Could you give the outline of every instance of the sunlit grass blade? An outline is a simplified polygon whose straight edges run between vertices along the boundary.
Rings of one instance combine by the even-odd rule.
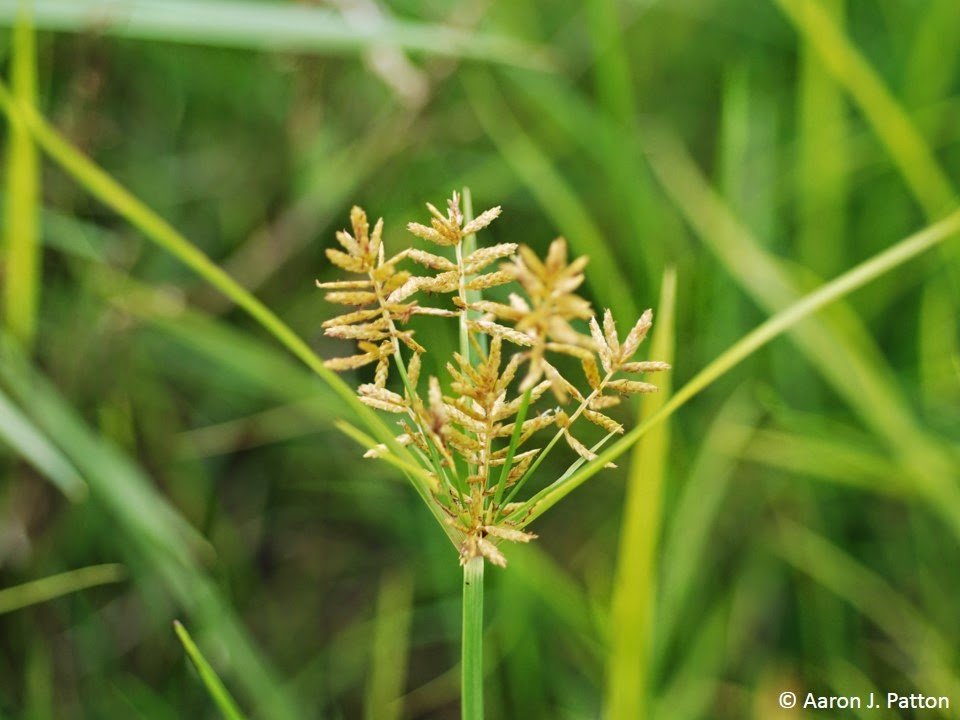
[[[76,470],[53,443],[32,423],[0,389],[0,438],[59,488],[71,501],[78,502],[84,500],[89,492],[87,486]]]
[[[177,635],[198,673],[210,696],[214,701],[224,718],[228,720],[244,720],[244,716],[240,711],[237,705],[210,664],[204,657],[185,628],[180,622],[175,620],[174,627]]]
[[[884,631],[897,645],[908,661],[903,663],[905,672],[912,677],[917,686],[927,694],[956,696],[960,691],[960,681],[953,669],[953,645],[934,627],[929,624],[922,611],[915,607],[886,580],[856,560],[835,544],[792,520],[781,519],[778,523],[774,549],[781,557],[840,597]]]
[[[615,315],[622,317],[637,317],[639,313],[630,293],[616,292],[616,288],[630,287],[602,232],[579,197],[530,136],[524,132],[505,103],[504,99],[489,75],[477,72],[465,75],[463,81],[472,107],[485,131],[497,147],[504,161],[510,165],[578,254],[590,256],[591,271],[587,276],[587,281],[600,306],[612,309]]]
[[[826,306],[954,236],[960,231],[960,211],[956,211],[942,220],[908,237],[847,271],[768,319],[730,347],[675,393],[658,412],[627,433],[611,447],[561,485],[552,486],[534,496],[526,505],[530,510],[527,524],[538,517],[602,469],[606,463],[612,461],[625,452],[652,427],[666,419],[687,402],[760,348]],[[960,517],[950,505],[940,510],[948,513],[951,524],[960,531]],[[950,481],[948,472],[946,482]]]
[[[610,626],[616,629],[610,636],[604,705],[607,718],[647,717],[650,711],[651,657],[656,616],[658,557],[670,435],[670,422],[662,422],[637,443],[631,456],[610,609]],[[669,363],[673,362],[675,341],[676,272],[670,268],[664,273],[654,326],[650,356]],[[659,392],[642,395],[640,403],[640,418],[648,417],[661,407],[670,391],[670,372],[658,376]]]
[[[413,600],[413,577],[408,571],[396,570],[385,574],[380,583],[374,627],[372,662],[365,690],[364,709],[365,720],[399,720],[403,714],[402,696],[406,682]]]
[[[930,219],[939,218],[955,206],[957,197],[950,180],[938,164],[928,144],[872,67],[830,16],[819,0],[777,0],[778,5],[797,29],[819,54],[826,68],[830,70],[854,100],[889,152],[915,197]]]
[[[4,324],[11,335],[17,338],[26,350],[32,348],[37,329],[37,312],[40,292],[41,252],[39,233],[40,170],[38,153],[28,128],[19,118],[9,118],[6,166],[5,221],[3,235],[5,261],[3,299]],[[21,102],[34,105],[37,99],[36,50],[30,0],[18,0],[11,4],[9,11],[14,22],[11,65],[11,94]]]
[[[11,587],[0,589],[0,615],[21,609],[93,587],[121,582],[126,579],[127,573],[124,567],[118,564],[103,564],[70,571]]]
[[[440,56],[462,58],[545,70],[553,66],[549,50],[510,38],[420,22],[391,19],[371,24],[352,23],[341,14],[325,8],[263,2],[168,0],[92,0],[83,3],[72,0],[35,0],[35,23],[41,29],[81,32],[96,28],[98,32],[127,38],[289,52],[331,54],[356,52],[383,45]],[[8,3],[0,6],[0,23],[13,21],[14,14]]]

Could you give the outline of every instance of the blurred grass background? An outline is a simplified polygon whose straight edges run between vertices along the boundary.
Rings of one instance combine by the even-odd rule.
[[[322,254],[356,202],[385,220],[388,248],[405,246],[404,223],[466,184],[477,208],[505,207],[485,241],[526,242],[541,252],[558,233],[591,259],[586,295],[626,320],[658,302],[666,266],[676,270],[675,312],[660,346],[673,344],[675,389],[760,322],[819,284],[954,210],[960,154],[960,8],[954,0],[845,2],[839,0],[413,3],[339,0],[330,4],[153,0],[33,3],[32,21],[17,22],[19,2],[0,1],[5,77],[13,95],[36,106],[66,137],[246,286],[326,358],[346,350],[322,336],[319,324],[332,313],[312,281],[334,277]],[[172,629],[179,617],[248,714],[266,718],[457,718],[460,576],[455,553],[413,491],[387,466],[359,460],[361,450],[331,427],[348,410],[245,314],[101,204],[55,163],[43,161],[21,123],[11,122],[4,145],[3,343],[0,378],[0,718],[214,718],[218,714]],[[850,695],[893,690],[960,697],[954,629],[960,624],[960,372],[958,240],[954,240],[850,296],[751,357],[671,418],[669,427],[537,521],[535,545],[507,549],[511,567],[487,572],[488,717],[550,717],[765,718],[806,716],[776,707],[781,690]],[[424,324],[437,358],[458,341]]]

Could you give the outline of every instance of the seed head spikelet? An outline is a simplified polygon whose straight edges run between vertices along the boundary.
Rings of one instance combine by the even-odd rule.
[[[585,279],[586,256],[570,260],[565,239],[554,239],[543,259],[525,245],[508,242],[468,249],[465,239],[487,228],[502,213],[499,206],[465,219],[458,193],[453,193],[444,213],[428,202],[429,224],[410,222],[408,232],[437,246],[432,250],[409,247],[389,257],[384,248],[382,218],[371,229],[365,211],[355,206],[350,213],[351,230],[335,233],[339,247],[325,251],[332,264],[360,278],[319,283],[328,301],[349,307],[346,312],[323,323],[325,335],[357,343],[357,353],[325,361],[329,368],[344,372],[376,364],[372,381],[358,384],[359,401],[393,416],[398,426],[397,443],[409,449],[433,482],[429,501],[436,503],[457,541],[462,564],[480,556],[501,567],[508,561],[499,546],[504,542],[528,542],[537,536],[525,530],[523,504],[512,500],[561,437],[579,463],[596,461],[599,444],[590,449],[577,435],[581,418],[611,435],[623,433],[623,426],[606,413],[626,395],[655,391],[654,385],[626,376],[668,370],[666,362],[632,360],[653,323],[652,311],[646,310],[621,342],[611,311],[606,310],[599,321],[588,300],[577,294]],[[422,357],[427,351],[405,326],[413,315],[430,316],[440,321],[457,320],[461,335],[461,350],[437,364],[447,372],[421,380]],[[565,376],[555,356],[571,357],[582,367],[582,376]],[[480,297],[480,291],[511,284],[504,303]],[[384,445],[370,446],[364,457],[390,458],[390,450]],[[552,428],[553,436],[547,443],[534,441]]]

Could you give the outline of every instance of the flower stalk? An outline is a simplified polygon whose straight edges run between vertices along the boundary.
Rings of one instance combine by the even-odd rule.
[[[423,468],[416,476],[419,490],[458,549],[463,572],[463,719],[478,720],[483,717],[483,572],[486,561],[503,568],[508,562],[500,546],[510,542],[529,542],[537,536],[526,530],[534,506],[514,499],[562,439],[575,458],[556,483],[597,459],[596,451],[624,427],[608,414],[627,395],[656,391],[656,386],[625,376],[669,370],[667,363],[632,360],[652,324],[652,311],[646,310],[621,341],[609,309],[599,322],[589,302],[575,293],[583,282],[587,258],[568,259],[565,239],[554,240],[543,260],[530,247],[508,242],[480,248],[475,237],[501,214],[498,206],[472,217],[470,206],[464,215],[459,194],[454,192],[445,213],[428,203],[431,224],[408,223],[411,234],[438,247],[434,252],[411,246],[390,257],[384,251],[382,218],[371,229],[365,212],[356,206],[350,213],[352,232],[342,231],[335,235],[341,248],[325,251],[332,263],[361,278],[318,283],[330,302],[348,306],[348,311],[323,323],[326,335],[357,342],[358,353],[325,361],[328,368],[349,372],[375,364],[372,381],[360,383],[357,392],[361,403],[397,417],[396,446],[406,447]],[[416,314],[457,321],[460,349],[445,363],[446,376],[421,379],[422,356],[428,351],[404,325]],[[584,421],[603,429],[607,436],[590,448],[579,438]],[[366,455],[404,467],[386,443],[370,447]],[[483,299],[483,290],[511,285],[504,302]],[[536,439],[552,428],[554,436],[541,448]],[[583,376],[572,380],[567,368],[579,364]],[[400,381],[391,388],[390,369],[395,365]]]

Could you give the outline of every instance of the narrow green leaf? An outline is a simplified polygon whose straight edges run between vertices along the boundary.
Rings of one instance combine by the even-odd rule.
[[[386,572],[381,580],[378,594],[370,672],[367,681],[364,702],[364,720],[399,720],[404,712],[402,699],[407,677],[407,663],[411,638],[410,633],[413,603],[413,576],[406,569]]]
[[[850,140],[846,114],[847,108],[842,89],[808,41],[801,46],[801,68],[798,91],[797,189],[798,205],[798,224],[797,245],[799,258],[803,264],[823,277],[829,277],[843,269],[847,239],[846,216],[850,185]],[[838,28],[842,28],[845,0],[830,0],[822,7],[831,15]]]
[[[515,426],[511,437],[506,456],[497,485],[494,501],[494,506],[499,506],[505,489],[515,454],[522,432],[522,426],[526,418],[531,398],[532,389],[528,389],[524,394],[522,398],[520,407],[515,418]]]
[[[653,684],[650,670],[654,631],[656,626],[657,564],[670,435],[668,422],[661,422],[634,446],[628,473],[625,504],[610,609],[610,625],[617,630],[611,634],[606,673],[605,716],[613,718],[641,718],[650,715],[650,694]],[[672,363],[675,349],[675,320],[676,272],[668,268],[663,277],[649,356],[654,359]],[[640,418],[648,417],[662,407],[671,389],[671,373],[663,373],[657,377],[660,392],[643,395],[640,404]]]
[[[0,438],[58,487],[72,502],[79,502],[86,498],[88,491],[87,486],[75,469],[57,448],[16,406],[0,388]]]
[[[40,290],[40,272],[39,211],[40,179],[38,154],[28,128],[20,119],[11,117],[8,132],[9,141],[6,168],[6,214],[4,236],[6,260],[3,297],[6,329],[28,350],[32,348],[36,332],[37,312]],[[11,93],[18,101],[31,105],[36,104],[36,51],[30,0],[18,0],[9,10],[14,23],[11,69]]]
[[[175,619],[174,628],[188,655],[196,668],[205,687],[224,717],[228,720],[245,720],[237,705],[210,664],[203,656],[185,628],[179,621]]]
[[[33,581],[12,587],[0,589],[0,615],[21,609],[93,587],[120,582],[127,578],[126,568],[118,564],[104,564],[74,570]]]
[[[650,429],[670,416],[691,399],[759,349],[817,311],[950,238],[960,233],[960,209],[942,220],[904,239],[832,280],[768,319],[734,344],[708,365],[675,393],[658,412],[627,433],[611,447],[561,485],[554,485],[537,494],[526,504],[531,510],[525,524],[533,521],[599,471],[606,463],[615,459],[625,452]],[[949,507],[942,511],[950,513],[951,524],[960,530],[960,517]]]

